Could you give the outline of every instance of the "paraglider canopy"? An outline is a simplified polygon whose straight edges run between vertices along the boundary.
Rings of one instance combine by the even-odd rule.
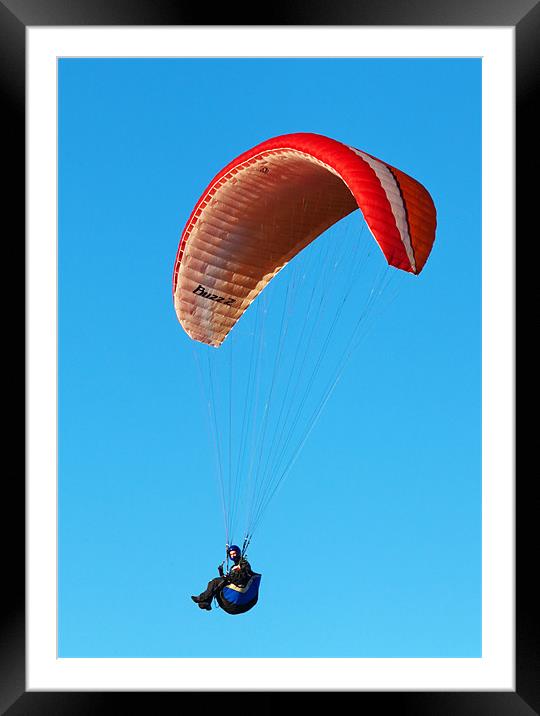
[[[425,188],[402,171],[364,152],[327,137],[310,133],[298,133],[279,136],[261,143],[233,160],[214,177],[194,208],[181,237],[173,272],[173,289],[175,309],[180,323],[193,339],[218,347],[250,304],[269,282],[294,256],[335,223],[359,207],[370,230],[390,265],[415,274],[420,273],[430,253],[435,236],[436,216],[433,201]]]

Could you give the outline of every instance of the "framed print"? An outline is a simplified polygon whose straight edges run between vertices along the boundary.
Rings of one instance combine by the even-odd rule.
[[[9,531],[15,564],[0,646],[2,709],[9,714],[101,712],[120,699],[178,699],[190,692],[353,692],[364,707],[383,703],[407,713],[528,714],[539,712],[537,617],[530,563],[534,563],[534,480],[515,478],[515,237],[530,213],[531,185],[521,177],[526,147],[530,155],[540,13],[533,2],[487,11],[469,3],[448,8],[432,2],[408,12],[392,5],[311,9],[297,5],[262,21],[217,15],[210,25],[195,10],[148,2],[131,7],[2,1],[2,70],[10,153],[6,210],[26,226],[26,480],[9,481],[9,505],[18,505],[20,527]],[[236,543],[262,590],[233,579],[238,556],[230,546]],[[229,592],[213,572],[213,545],[223,543]],[[358,257],[355,218],[362,215],[366,254]],[[212,576],[217,601],[196,596]],[[363,359],[351,359],[362,338]]]

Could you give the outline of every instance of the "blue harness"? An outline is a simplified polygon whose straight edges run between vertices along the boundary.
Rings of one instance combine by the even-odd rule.
[[[216,599],[220,607],[229,614],[238,614],[246,612],[252,608],[257,603],[261,578],[262,574],[254,573],[245,587],[239,587],[233,584],[225,584],[216,595]]]

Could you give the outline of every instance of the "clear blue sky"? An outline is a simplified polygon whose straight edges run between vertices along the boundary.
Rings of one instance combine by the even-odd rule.
[[[149,60],[62,59],[59,63],[59,651],[61,657],[480,657],[481,651],[481,66],[480,60],[251,59]],[[260,603],[250,613],[237,617],[199,610],[188,597],[202,589],[222,559],[224,535],[212,450],[190,341],[176,320],[171,293],[172,270],[180,233],[193,206],[214,174],[239,153],[274,135],[300,131],[318,132],[358,147],[410,173],[429,189],[438,210],[437,240],[430,259],[420,277],[398,276],[398,295],[377,319],[347,368],[249,549],[250,562],[263,574]]]

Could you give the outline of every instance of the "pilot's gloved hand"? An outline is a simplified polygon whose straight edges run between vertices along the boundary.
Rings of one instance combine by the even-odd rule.
[[[218,567],[218,572],[221,577],[225,576],[224,575],[223,566],[223,561]]]

